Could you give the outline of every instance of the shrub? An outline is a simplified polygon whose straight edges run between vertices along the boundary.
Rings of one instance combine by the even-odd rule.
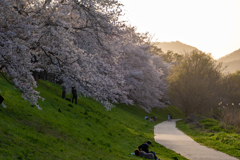
[[[219,128],[219,126],[215,126],[208,128],[212,131],[219,132],[223,129]]]
[[[232,130],[235,126],[239,132],[240,130],[240,109],[239,109],[235,107],[232,108],[227,108],[223,110],[222,111],[222,115],[221,119],[226,125],[231,126],[233,127],[231,128],[228,127],[228,129]],[[224,126],[225,128],[227,127],[225,126]]]
[[[198,121],[202,124],[203,124],[205,129],[212,129],[210,128],[214,129],[219,128],[218,126],[220,122],[211,118],[207,118],[209,119],[203,119]]]

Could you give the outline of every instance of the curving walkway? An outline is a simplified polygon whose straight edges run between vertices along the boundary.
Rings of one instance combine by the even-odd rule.
[[[154,127],[155,141],[160,144],[166,147],[167,148],[172,150],[191,160],[238,160],[237,158],[230,156],[226,154],[204,146],[199,144],[192,139],[184,133],[178,129],[176,127],[176,121],[181,120],[179,119],[175,119],[171,122],[165,121],[159,124]]]

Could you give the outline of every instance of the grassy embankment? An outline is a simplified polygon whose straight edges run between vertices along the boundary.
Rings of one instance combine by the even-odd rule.
[[[184,160],[185,158],[166,148],[154,142],[154,122],[145,121],[144,116],[148,113],[136,106],[129,106],[121,104],[114,108],[110,111],[106,111],[102,105],[91,99],[82,97],[78,99],[78,105],[72,104],[65,100],[61,99],[61,88],[59,85],[39,80],[37,90],[41,92],[41,96],[45,98],[45,101],[38,101],[43,110],[39,110],[35,107],[32,107],[29,102],[25,101],[21,98],[21,93],[18,91],[0,76],[0,85],[1,95],[5,98],[4,103],[7,107],[6,109],[0,107],[0,159],[7,160],[21,159],[32,160],[41,160],[45,159],[58,160],[128,160],[142,159],[131,154],[139,145],[150,139],[153,143],[151,150],[155,151],[158,157],[162,160],[168,160],[175,159]],[[179,118],[179,113],[174,107],[166,109],[154,109],[152,113],[148,114],[150,116],[158,116],[157,123],[167,119],[167,115],[170,111],[174,117]],[[62,112],[57,112],[60,107]],[[66,96],[70,99],[70,94]]]
[[[203,119],[199,120],[196,124],[187,124],[182,120],[177,122],[177,127],[192,138],[197,142],[202,144],[206,146],[220,151],[226,153],[235,157],[240,158],[240,135],[238,132],[237,134],[237,129],[233,127],[224,125],[222,122],[213,119],[207,118],[208,119]]]

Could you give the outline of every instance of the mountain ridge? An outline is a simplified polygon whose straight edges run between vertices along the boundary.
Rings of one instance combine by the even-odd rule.
[[[183,42],[177,41],[172,41],[170,42],[155,42],[154,45],[160,48],[161,48],[164,53],[167,53],[168,50],[170,50],[174,52],[175,53],[181,54],[187,52],[191,52],[193,50],[199,50],[199,49],[190,45],[182,43]]]
[[[228,62],[238,60],[240,60],[240,48],[237,50],[233,51],[233,52],[228,54],[224,56],[219,58],[218,61],[221,62]]]
[[[220,59],[216,59],[217,61],[222,63],[223,68],[226,67],[222,72],[225,73],[233,73],[240,69],[240,48],[237,50],[233,51],[233,52],[228,54],[224,56],[219,58]],[[164,53],[167,53],[168,50],[172,51],[175,53],[181,54],[186,52],[190,52],[193,50],[199,50],[199,49],[190,45],[182,43],[183,42],[178,41],[174,41],[170,42],[156,42],[152,44],[160,48],[161,48]]]
[[[237,71],[238,70],[240,70],[240,47],[237,51],[236,49],[235,51],[224,56],[219,58],[217,61],[222,63],[223,67],[225,67],[227,68],[223,70],[223,73],[233,73]]]

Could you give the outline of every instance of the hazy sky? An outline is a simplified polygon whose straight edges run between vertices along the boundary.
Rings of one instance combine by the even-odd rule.
[[[119,0],[124,4],[123,11],[125,15],[124,19],[129,21],[131,25],[136,26],[138,32],[150,32],[160,42],[164,41],[169,42],[177,40],[184,43],[195,47],[207,53],[212,53],[212,56],[216,59],[232,52],[240,48],[240,0]]]

